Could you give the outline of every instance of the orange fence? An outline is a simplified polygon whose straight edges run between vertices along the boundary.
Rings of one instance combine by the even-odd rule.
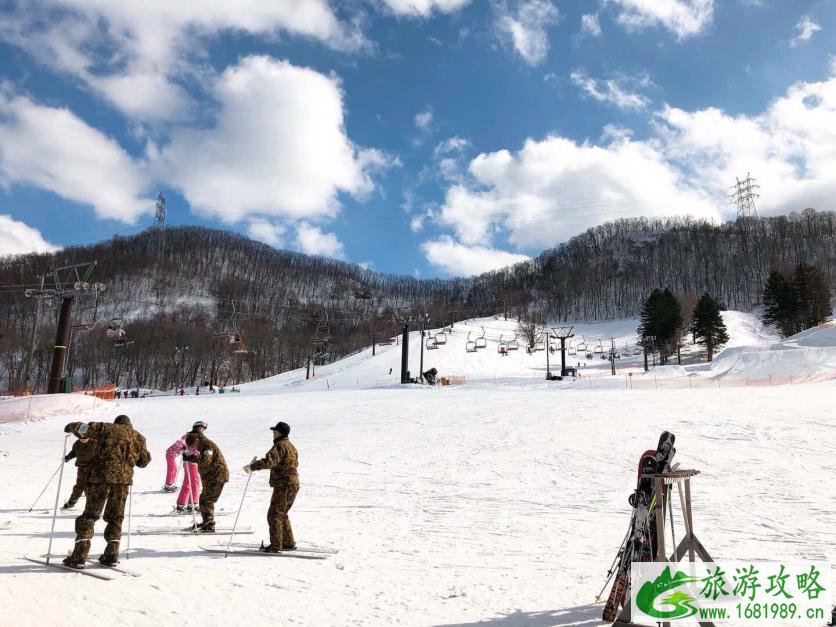
[[[116,393],[116,384],[110,384],[112,385],[101,386],[87,390],[82,391],[76,393],[82,393],[85,395],[94,396],[103,400],[114,400]]]

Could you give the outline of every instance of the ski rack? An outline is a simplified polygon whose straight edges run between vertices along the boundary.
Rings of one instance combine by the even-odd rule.
[[[654,518],[657,542],[656,562],[678,563],[687,553],[689,562],[694,563],[697,555],[705,562],[714,561],[694,533],[691,498],[691,478],[699,474],[700,470],[690,469],[679,469],[661,473],[650,473],[642,474],[642,478],[652,480],[656,504]],[[679,495],[685,527],[685,536],[679,543],[670,557],[666,557],[665,535],[666,517],[668,509],[671,505],[666,497],[666,487],[676,485]],[[628,585],[625,594],[625,604],[613,623],[613,627],[655,627],[631,622],[631,591]],[[709,621],[697,621],[701,627],[715,627],[714,623]],[[670,627],[671,623],[666,621],[657,623],[663,627]]]

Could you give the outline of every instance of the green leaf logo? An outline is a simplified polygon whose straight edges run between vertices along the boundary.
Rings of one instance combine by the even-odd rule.
[[[698,577],[691,577],[681,571],[677,571],[676,575],[672,576],[667,566],[660,575],[652,582],[645,582],[640,589],[636,597],[637,608],[649,616],[661,619],[674,619],[687,618],[696,614],[697,610],[692,604],[694,597],[680,590],[674,590],[679,586],[700,581]],[[660,605],[667,609],[656,608],[657,600]],[[660,599],[664,594],[671,593]]]

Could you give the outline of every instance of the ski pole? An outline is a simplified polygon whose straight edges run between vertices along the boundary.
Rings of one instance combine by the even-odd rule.
[[[607,578],[601,590],[597,596],[596,594],[596,602],[599,602],[603,593],[612,577],[615,571],[614,567],[619,560],[625,547],[626,542],[630,534],[631,528],[628,527],[628,529],[613,561],[609,569],[608,568]]]
[[[176,486],[179,476],[181,467],[183,463],[182,458],[183,457],[180,457],[177,468],[174,480],[172,481],[172,485]]]
[[[128,507],[128,529],[127,542],[126,559],[130,558],[131,527],[132,515],[132,485],[129,486]]]
[[[63,458],[61,464],[55,471],[46,484],[41,492],[38,496],[35,501],[29,509],[28,512],[32,512],[32,511],[37,503],[59,471],[63,466],[64,463]]]
[[[238,512],[237,512],[228,543],[227,548],[225,555],[225,559],[228,555],[233,539],[235,531],[240,514],[243,507],[244,501],[249,484],[252,477],[252,471],[248,473],[248,477],[246,482]],[[257,457],[254,457],[251,464],[257,460]]]
[[[54,530],[57,514],[57,510],[60,496],[60,492],[63,474],[64,458],[66,455],[67,442],[69,437],[69,433],[67,433],[64,440],[61,460],[61,464],[59,468],[59,475],[58,486],[55,499],[51,526],[49,544],[47,553],[46,562],[48,565],[51,555],[51,548],[53,540]]]

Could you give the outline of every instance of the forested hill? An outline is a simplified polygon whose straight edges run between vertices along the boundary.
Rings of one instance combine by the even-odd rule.
[[[320,360],[333,359],[369,344],[373,334],[394,334],[393,315],[429,312],[436,327],[453,320],[499,312],[556,320],[617,318],[636,314],[650,290],[664,286],[681,295],[712,293],[731,308],[746,310],[757,304],[768,273],[774,268],[789,270],[802,261],[825,269],[833,286],[836,264],[835,213],[807,210],[801,214],[717,225],[683,219],[653,220],[641,219],[621,220],[596,227],[545,252],[532,261],[470,278],[420,280],[371,272],[352,264],[279,250],[230,232],[193,227],[148,231],[129,238],[117,237],[93,246],[67,248],[52,255],[26,255],[0,260],[0,391],[45,385],[58,304],[45,302],[30,380],[23,381],[35,315],[36,303],[23,292],[36,283],[36,276],[55,267],[96,260],[93,280],[108,285],[96,303],[92,297],[78,298],[73,323],[97,323],[93,329],[74,331],[67,367],[79,386],[110,382],[164,388],[205,381],[230,382],[260,378],[303,365],[312,352],[328,352]],[[132,344],[114,350],[103,331],[111,318],[121,318]],[[247,344],[247,353],[234,353],[221,333],[239,332]],[[313,339],[328,335],[327,349],[313,347]]]

